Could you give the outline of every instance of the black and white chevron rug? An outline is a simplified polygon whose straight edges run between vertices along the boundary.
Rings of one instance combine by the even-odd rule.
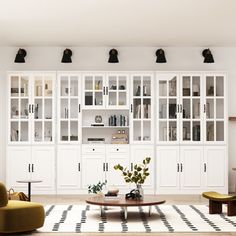
[[[228,217],[225,213],[227,208],[224,208],[224,214],[212,215],[208,214],[208,206],[204,205],[164,205],[153,206],[151,218],[147,215],[148,207],[132,207],[128,208],[128,218],[125,220],[121,209],[116,207],[108,207],[105,211],[105,213],[101,218],[100,213],[100,209],[98,206],[84,205],[51,205],[45,206],[46,216],[45,223],[43,227],[38,230],[41,232],[75,232],[79,233],[94,232],[111,232],[115,233],[122,232],[236,232],[236,216]]]

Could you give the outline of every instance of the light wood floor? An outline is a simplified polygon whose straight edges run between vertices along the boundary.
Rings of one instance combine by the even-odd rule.
[[[60,195],[56,196],[32,196],[32,201],[39,202],[43,204],[43,205],[52,204],[85,204],[85,200],[88,195],[73,195],[67,196]],[[207,204],[207,200],[198,195],[162,195],[166,200],[166,204]],[[203,236],[201,235],[208,236],[220,235],[228,236],[232,236],[232,235],[236,236],[236,233],[149,233],[153,235],[164,236],[170,235],[173,236]],[[51,236],[55,235],[62,236],[78,235],[78,234],[74,233],[44,233],[33,232],[26,234],[22,234],[25,235],[44,236],[48,235]],[[84,236],[90,236],[88,235],[97,236],[101,236],[101,233],[87,233],[85,234],[81,233],[79,235]],[[120,236],[125,234],[123,233],[104,233],[104,235]],[[141,236],[146,235],[148,234],[142,233],[124,233],[129,235],[130,236],[140,235]]]

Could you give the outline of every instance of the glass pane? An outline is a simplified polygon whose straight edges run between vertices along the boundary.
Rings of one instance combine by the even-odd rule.
[[[214,96],[214,77],[212,76],[207,76],[206,79],[206,95],[209,96]]]
[[[19,100],[17,99],[11,99],[11,118],[14,119],[18,119],[19,117]]]
[[[216,141],[224,141],[224,122],[222,121],[217,121],[216,124]]]
[[[21,141],[25,142],[29,140],[28,133],[29,135],[28,127],[28,123],[27,121],[25,122],[21,122],[20,138],[20,142]]]
[[[195,141],[200,141],[201,135],[201,130],[199,129],[201,129],[200,125],[200,121],[195,121],[193,122],[192,133],[192,140]]]
[[[19,77],[17,76],[12,76],[11,79],[11,96],[14,97],[19,96]]]
[[[143,124],[143,141],[150,141],[151,139],[151,122],[149,121],[144,121]]]
[[[184,76],[183,79],[183,96],[190,96],[190,77],[188,76]]]
[[[119,92],[119,105],[122,106],[127,105],[127,103],[126,92]]]
[[[45,102],[44,107],[44,118],[47,119],[52,119],[52,99],[45,99],[44,104]]]
[[[85,104],[86,106],[91,105],[93,105],[93,93],[91,92],[85,92]]]
[[[183,124],[183,140],[186,141],[190,141],[191,136],[190,132],[191,134],[190,123],[189,121],[184,121]]]
[[[117,92],[115,91],[109,91],[109,105],[117,105]]]
[[[26,77],[21,77],[21,96],[23,97],[27,97],[28,96],[29,86],[28,78]]]
[[[109,76],[109,90],[117,90],[117,80],[116,76]]]
[[[183,118],[188,119],[190,118],[191,110],[190,104],[191,100],[189,99],[183,99]]]
[[[78,141],[78,122],[74,121],[71,121],[70,126],[70,141]]]
[[[118,78],[119,88],[117,89],[122,90],[127,90],[126,80],[126,76],[119,76]]]
[[[49,77],[45,77],[44,88],[44,96],[47,97],[52,97],[53,92],[52,83],[52,79]]]
[[[144,76],[143,81],[143,96],[151,96],[151,81],[149,76]]]
[[[37,77],[37,79],[35,81],[35,86],[34,84],[35,88],[34,91],[35,89],[35,95],[36,97],[44,95],[41,93],[43,93],[42,90],[42,78],[41,77]]]
[[[159,81],[159,96],[167,96],[167,81]]]
[[[160,123],[159,121],[159,140],[162,141],[167,141],[167,122],[165,122],[161,121]]]
[[[166,119],[167,117],[167,99],[160,99],[159,102],[159,118],[162,119]]]
[[[199,119],[200,117],[200,99],[193,99],[192,102],[192,118],[195,119]]]
[[[177,86],[177,80],[175,76],[173,79],[169,80],[169,96],[177,96],[177,88],[176,90]]]
[[[177,139],[177,123],[174,121],[170,121],[169,124],[169,141],[176,141]]]
[[[207,102],[206,105],[206,118],[210,119],[213,118],[214,118],[214,99],[207,99],[206,102]]]
[[[177,117],[176,112],[176,108],[177,104],[176,103],[176,99],[169,99],[169,118],[172,119],[176,119]]]
[[[68,96],[69,92],[69,90],[68,77],[67,76],[63,76],[62,78],[61,76],[61,96]]]
[[[61,141],[68,141],[68,121],[61,121],[60,127],[61,135]]]
[[[101,92],[95,92],[95,105],[98,106],[102,106],[103,104],[103,93]]]
[[[222,76],[217,76],[216,79],[216,96],[224,96],[224,77]]]
[[[193,76],[192,81],[192,96],[200,96],[200,77],[198,76]]]
[[[86,76],[85,79],[85,90],[93,90],[93,77],[91,76]]]
[[[42,99],[35,99],[34,112],[34,118],[37,119],[42,119],[42,108],[43,104],[42,103]]]
[[[47,142],[51,142],[52,140],[52,123],[51,121],[48,121],[44,122],[44,141]]]
[[[95,82],[94,87],[95,85],[94,89],[97,90],[102,90],[103,88],[103,77],[101,76],[95,76]]]
[[[11,122],[11,141],[19,141],[19,126],[18,122]]]
[[[73,118],[78,118],[79,109],[77,108],[79,107],[78,100],[76,99],[71,99],[70,104],[71,108],[70,109],[70,118],[75,119]]]
[[[133,96],[140,96],[141,94],[141,80],[140,76],[135,76],[133,79]]]
[[[150,119],[151,117],[151,99],[143,99],[143,118],[146,119]]]
[[[60,106],[61,110],[61,118],[64,119],[68,119],[69,117],[69,110],[68,103],[68,99],[61,99],[61,108]]]
[[[141,141],[141,121],[134,121],[134,125],[133,129],[134,127],[133,134],[134,136],[133,137],[134,141]]]
[[[70,95],[73,96],[78,96],[78,77],[76,76],[71,76],[70,79]]]
[[[29,116],[28,112],[29,102],[28,104],[28,99],[21,99],[21,119],[28,119],[28,114]]]
[[[133,108],[134,112],[133,110],[133,115],[134,117],[132,118],[139,119],[141,118],[141,99],[134,99],[134,101],[133,105],[134,107]]]
[[[216,118],[221,119],[225,118],[224,117],[224,100],[222,99],[216,99]]]
[[[207,138],[207,141],[214,141],[214,122],[212,121],[207,121],[206,125],[206,129],[207,133],[206,131]]]
[[[35,128],[34,133],[34,138],[35,142],[41,142],[42,140],[42,122],[37,122],[39,121],[35,122],[35,125],[34,130]]]

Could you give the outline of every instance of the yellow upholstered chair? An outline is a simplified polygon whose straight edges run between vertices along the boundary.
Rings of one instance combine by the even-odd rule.
[[[8,200],[7,192],[5,187],[1,182],[0,185],[0,233],[15,233],[29,231],[42,227],[44,223],[45,215],[44,209],[42,205],[37,203],[20,201]]]

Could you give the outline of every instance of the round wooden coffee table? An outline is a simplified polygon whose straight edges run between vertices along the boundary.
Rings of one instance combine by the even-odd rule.
[[[104,207],[107,206],[119,207],[123,208],[124,212],[124,218],[127,219],[127,215],[128,213],[127,208],[130,207],[149,206],[149,216],[151,216],[151,209],[153,205],[157,205],[165,203],[165,200],[158,197],[154,195],[147,195],[141,200],[125,199],[125,196],[119,196],[121,197],[117,200],[109,200],[104,199],[104,196],[98,196],[88,197],[90,198],[86,199],[86,203],[93,205],[97,205],[100,206],[101,213],[101,217],[104,213]]]

